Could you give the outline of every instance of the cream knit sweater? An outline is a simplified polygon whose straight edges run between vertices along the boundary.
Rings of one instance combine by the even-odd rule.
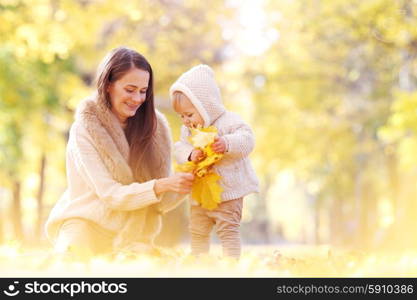
[[[214,73],[211,68],[206,65],[198,65],[185,73],[171,86],[170,90],[171,100],[174,92],[179,91],[183,92],[190,100],[199,112],[203,119],[206,127],[212,125],[218,129],[218,135],[226,141],[227,150],[222,160],[217,163],[214,167],[215,171],[222,177],[220,183],[224,190],[222,194],[222,200],[225,201],[243,197],[254,192],[259,192],[259,185],[257,177],[248,156],[254,148],[255,142],[253,133],[249,125],[244,122],[240,116],[235,113],[226,110],[222,102],[220,92],[214,77]],[[188,138],[190,131],[186,126],[182,126],[180,140],[174,146],[174,155],[177,162],[181,164],[186,162],[194,147],[188,142]]]
[[[129,148],[120,125],[115,117],[101,105],[89,99],[80,104],[76,119],[71,127],[66,153],[67,189],[51,211],[46,224],[46,232],[49,239],[55,241],[61,225],[68,218],[83,218],[93,222],[115,233],[121,232],[132,217],[137,215],[136,222],[131,224],[138,227],[132,229],[139,235],[144,233],[144,228],[140,228],[140,224],[146,227],[146,235],[153,239],[160,231],[160,213],[168,212],[180,204],[184,196],[167,191],[158,198],[154,192],[155,179],[142,183],[134,182],[128,184],[131,172],[124,157],[128,155]],[[170,169],[170,146],[171,140],[168,124],[164,116],[157,111],[158,127],[156,139],[166,161],[166,168]],[[96,119],[96,114],[101,115],[101,124]],[[156,214],[151,214],[154,210]]]

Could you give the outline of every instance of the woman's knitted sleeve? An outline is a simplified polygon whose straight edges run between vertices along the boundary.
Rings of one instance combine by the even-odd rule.
[[[161,200],[156,196],[154,189],[155,179],[142,183],[133,183],[126,185],[120,183],[113,179],[111,174],[103,163],[88,134],[83,130],[76,130],[71,150],[72,151],[78,173],[82,176],[83,180],[91,189],[92,193],[94,193],[112,209],[117,210],[129,211],[139,209],[155,203],[157,203]]]

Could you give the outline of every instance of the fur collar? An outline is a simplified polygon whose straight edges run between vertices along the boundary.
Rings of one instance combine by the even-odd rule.
[[[116,117],[105,104],[93,97],[85,100],[78,106],[76,117],[85,127],[94,141],[95,147],[107,168],[115,180],[123,184],[128,184],[134,182],[132,171],[128,165],[129,157],[129,145],[123,130],[119,122]],[[169,175],[171,162],[170,160],[172,140],[168,123],[165,117],[160,112],[156,110],[157,122],[157,127],[154,142],[158,146],[156,155],[158,155],[161,163],[157,166],[159,177],[165,177]]]

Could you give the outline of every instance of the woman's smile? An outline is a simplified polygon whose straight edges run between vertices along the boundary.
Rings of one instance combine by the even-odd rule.
[[[131,103],[127,102],[125,102],[126,105],[130,111],[136,111],[140,106],[140,104]]]

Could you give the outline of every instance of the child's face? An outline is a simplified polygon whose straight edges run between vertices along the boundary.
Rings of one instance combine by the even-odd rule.
[[[180,116],[182,120],[183,124],[189,128],[194,128],[198,126],[199,125],[204,126],[204,121],[199,113],[195,107],[188,98],[184,97],[176,108],[176,111]]]

